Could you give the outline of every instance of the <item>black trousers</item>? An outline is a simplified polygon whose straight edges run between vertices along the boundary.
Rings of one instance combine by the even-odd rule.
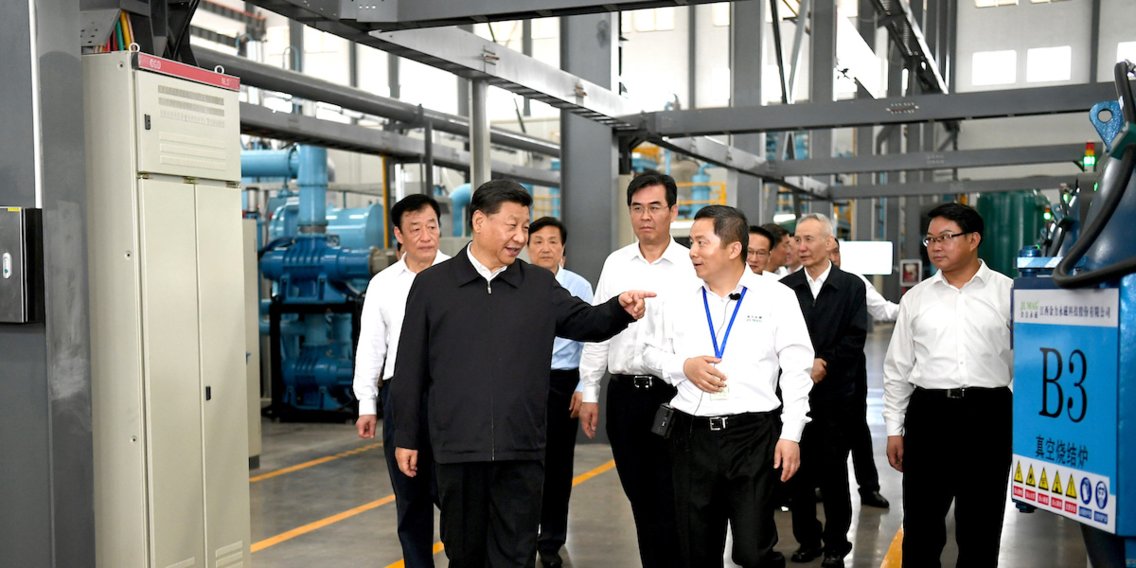
[[[616,375],[609,382],[607,404],[607,430],[616,467],[622,487],[630,502],[636,527],[641,562],[645,568],[678,566],[678,550],[674,506],[674,490],[671,461],[667,441],[649,431],[658,407],[674,397],[676,390],[657,378],[649,387],[639,387],[629,378]]]
[[[557,553],[566,541],[569,503],[572,485],[575,449],[579,420],[570,416],[569,408],[573,394],[579,382],[579,369],[552,370],[550,376],[550,388],[548,402],[546,453],[540,527],[537,544],[538,551],[546,553]]]
[[[845,556],[852,548],[847,536],[851,521],[851,506],[847,468],[852,431],[857,423],[856,415],[859,407],[852,398],[833,401],[811,402],[811,421],[805,426],[800,443],[801,467],[790,483],[793,536],[802,547],[817,548],[822,545],[826,554]],[[824,494],[823,504],[825,517],[823,528],[816,515],[816,503],[814,491],[818,486]]]
[[[958,551],[957,566],[969,568],[997,567],[1012,449],[1012,397],[1009,389],[967,389],[963,398],[947,398],[946,391],[917,389],[911,397],[905,420],[903,494],[904,523],[903,562],[904,567],[935,568],[940,567],[940,556],[946,540],[945,518],[953,500]]]
[[[722,567],[727,525],[731,527],[733,538],[732,561],[744,568],[784,567],[784,556],[772,552],[778,539],[774,516],[772,464],[775,445],[779,430],[777,417],[771,412],[729,416],[719,430],[712,430],[707,418],[698,418],[676,411],[670,441],[674,465],[675,505],[682,566],[707,568]]]
[[[420,474],[412,478],[405,475],[399,470],[395,457],[393,414],[389,398],[389,382],[384,382],[380,392],[380,399],[383,409],[383,448],[388,472],[395,497],[397,517],[397,531],[405,563],[408,568],[433,567],[434,509],[438,497],[433,456],[428,436],[419,436],[418,470]],[[425,412],[422,416],[421,431],[426,433]]]
[[[857,389],[856,402],[860,405],[856,415],[857,421],[851,434],[851,452],[854,472],[859,492],[862,494],[875,492],[880,490],[879,476],[874,457],[872,438],[867,419],[867,390],[866,385],[861,389]]]
[[[436,465],[441,507],[442,538],[449,564],[452,568],[531,567],[535,565],[537,530],[540,514],[540,496],[543,480],[543,466],[539,460],[479,462]]]

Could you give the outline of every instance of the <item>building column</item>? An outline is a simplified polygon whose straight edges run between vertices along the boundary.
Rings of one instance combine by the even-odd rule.
[[[470,180],[472,187],[476,189],[491,179],[490,138],[490,131],[487,106],[488,92],[488,82],[484,79],[475,79],[470,81],[470,132],[469,137],[471,149]]]
[[[95,563],[93,464],[89,337],[83,99],[83,85],[77,32],[81,26],[78,3],[65,0],[36,0],[6,3],[0,29],[7,50],[0,62],[0,115],[4,117],[2,150],[0,154],[0,205],[42,209],[45,304],[44,322],[0,325],[0,352],[3,358],[0,386],[0,446],[12,467],[0,467],[0,566],[93,567]]]
[[[810,77],[810,103],[826,103],[834,100],[834,73],[836,50],[836,0],[812,0],[811,5],[811,19],[809,63]],[[831,158],[833,153],[833,136],[830,128],[809,131],[809,159],[822,159]],[[809,203],[809,211],[831,216],[832,210],[830,202],[813,199]],[[817,176],[820,181],[831,184],[834,176]]]
[[[617,146],[611,129],[607,126],[569,112],[561,111],[561,172],[562,216],[571,238],[567,253],[568,267],[593,283],[597,282],[605,258],[617,246],[616,215],[628,215],[622,187],[617,187]],[[618,33],[615,14],[605,13],[560,18],[560,56],[562,69],[605,88],[612,88],[616,68],[615,52]]]
[[[762,104],[762,76],[765,21],[764,12],[766,4],[764,0],[755,1],[731,3],[730,40],[731,104],[735,106],[757,106]],[[759,178],[747,175],[736,175],[737,207],[745,213],[751,225],[771,222],[776,206],[776,185],[765,186]],[[741,150],[760,156],[765,156],[765,134],[746,134],[732,136],[732,145]]]

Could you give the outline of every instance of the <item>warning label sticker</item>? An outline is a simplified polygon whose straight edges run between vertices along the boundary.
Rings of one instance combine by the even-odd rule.
[[[1113,533],[1116,529],[1116,495],[1110,479],[1101,475],[1070,468],[1058,470],[1051,464],[1014,454],[1014,473],[1011,485],[1013,499]],[[1024,469],[1025,473],[1024,480],[1021,473]]]

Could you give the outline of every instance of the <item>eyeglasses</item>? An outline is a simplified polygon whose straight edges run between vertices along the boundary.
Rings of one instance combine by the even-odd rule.
[[[640,204],[634,204],[630,206],[631,213],[636,216],[641,216],[644,212],[648,212],[652,216],[657,216],[664,211],[668,209],[665,205],[653,203],[646,207]]]
[[[964,231],[966,232],[954,233],[944,233],[937,236],[926,236],[922,239],[922,243],[926,248],[934,244],[942,244],[946,243],[952,239],[972,233],[974,231]]]

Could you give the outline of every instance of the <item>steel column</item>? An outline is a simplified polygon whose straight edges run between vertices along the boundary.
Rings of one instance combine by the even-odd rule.
[[[569,112],[561,112],[561,136],[562,216],[572,238],[568,251],[569,267],[593,283],[597,281],[605,258],[617,246],[616,215],[628,215],[625,203],[620,197],[623,188],[616,188],[618,152],[612,132],[607,126]],[[615,16],[610,13],[560,18],[560,53],[562,69],[604,89],[610,88],[615,72],[614,51],[618,32]]]
[[[834,97],[834,73],[836,50],[836,9],[835,0],[813,0],[811,15],[810,75],[810,102],[831,102]],[[810,158],[831,158],[833,150],[832,131],[827,129],[809,131]],[[810,211],[830,214],[830,203],[812,201],[810,205]],[[825,183],[829,181],[822,178]]]
[[[0,205],[42,208],[43,277],[45,289],[44,322],[0,326],[0,356],[3,360],[0,383],[0,446],[4,454],[0,480],[0,566],[39,567],[91,567],[95,566],[94,506],[88,299],[83,93],[82,71],[76,31],[80,28],[79,3],[66,0],[6,2],[0,28],[5,53],[0,62],[0,115],[3,119],[0,159]]]
[[[763,40],[765,24],[764,18],[765,2],[761,1],[735,3],[731,5],[730,40],[731,105],[762,105]],[[736,176],[737,183],[736,204],[746,215],[751,224],[759,224],[771,220],[776,204],[776,185],[765,188],[761,179],[747,175]],[[765,153],[764,134],[745,134],[732,136],[731,143],[737,148],[761,157]],[[765,198],[767,193],[773,193],[772,199]],[[696,8],[691,6],[692,13]]]
[[[487,106],[488,90],[488,83],[482,79],[470,80],[470,87],[471,95],[470,100],[471,108],[469,137],[471,149],[470,179],[472,185],[475,189],[491,179],[490,148],[490,137]]]

